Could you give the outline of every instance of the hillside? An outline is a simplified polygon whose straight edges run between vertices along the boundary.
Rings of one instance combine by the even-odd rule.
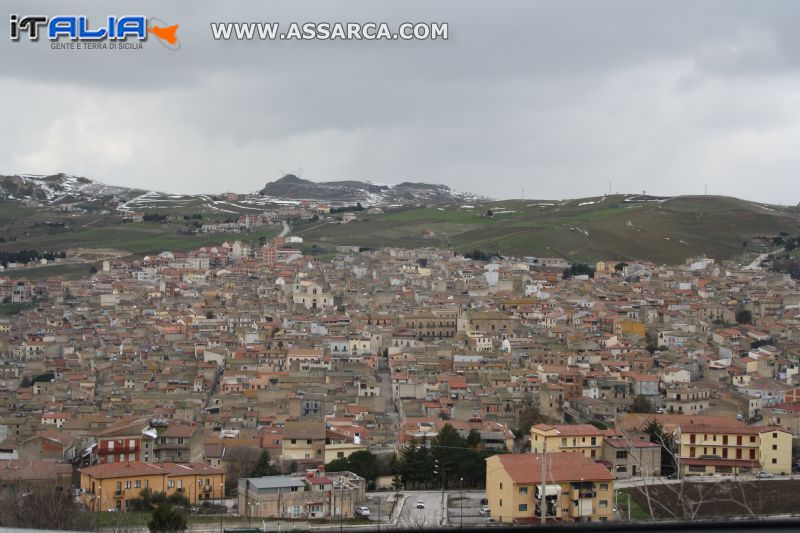
[[[409,182],[391,186],[354,181],[314,182],[289,175],[267,184],[259,193],[238,195],[170,194],[133,188],[110,186],[85,178],[60,174],[51,176],[0,176],[0,250],[28,248],[59,250],[74,248],[110,248],[129,253],[153,252],[167,248],[184,249],[225,238],[223,234],[185,235],[190,224],[230,220],[244,214],[257,214],[284,204],[298,204],[304,199],[339,205],[381,206],[384,214],[359,214],[358,221],[340,225],[333,216],[294,226],[291,233],[304,238],[308,246],[327,248],[337,243],[373,247],[388,245],[406,247],[437,246],[464,252],[476,249],[512,255],[557,256],[573,260],[614,259],[643,259],[672,264],[703,253],[723,260],[745,252],[763,252],[770,238],[781,232],[800,234],[800,209],[760,204],[728,197],[710,196],[657,197],[636,195],[618,195],[567,200],[519,200],[493,201],[455,192],[444,186]],[[169,223],[122,224],[122,214],[134,211],[183,219]],[[281,230],[279,225],[259,235],[268,235]]]
[[[393,186],[376,184],[358,181],[338,181],[314,182],[289,174],[275,181],[267,183],[259,193],[264,197],[280,200],[311,200],[344,203],[360,203],[365,206],[382,205],[408,206],[413,205],[441,205],[457,202],[475,200],[477,196],[453,191],[445,185],[422,183],[404,182]]]
[[[576,260],[613,259],[641,259],[664,263],[678,263],[688,257],[705,254],[721,259],[732,257],[745,251],[762,251],[757,237],[775,235],[782,231],[796,234],[800,228],[800,213],[798,209],[763,205],[727,197],[709,196],[686,196],[667,198],[633,195],[616,195],[561,201],[517,200],[479,203],[459,206],[399,209],[346,224],[311,224],[295,228],[293,234],[303,236],[306,241],[324,246],[334,243],[374,247],[389,245],[410,247],[429,246],[449,247],[459,251],[478,249],[512,255],[555,256]]]

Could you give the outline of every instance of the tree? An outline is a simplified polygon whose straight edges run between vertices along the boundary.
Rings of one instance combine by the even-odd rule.
[[[376,455],[367,450],[361,450],[351,454],[348,458],[349,470],[359,476],[369,481],[373,481],[377,475],[378,471],[378,463]]]
[[[68,490],[62,490],[51,485],[37,483],[26,487],[26,492],[11,490],[13,485],[0,496],[0,526],[7,528],[22,528],[60,530],[89,531],[94,529],[94,519],[91,513],[81,507],[70,494]]]
[[[148,527],[152,533],[158,532],[168,533],[187,530],[187,523],[185,514],[180,510],[168,503],[161,503],[153,510],[151,519],[148,523]]]
[[[621,263],[617,263],[614,268],[616,272],[621,272],[625,269],[624,268],[628,266],[628,264],[624,262],[619,262]]]
[[[673,474],[676,470],[675,456],[673,452],[673,441],[672,436],[667,433],[662,425],[653,416],[645,425],[642,429],[643,433],[648,434],[650,442],[658,443],[661,447],[661,474],[666,475]]]
[[[637,395],[634,399],[630,409],[630,413],[654,413],[655,411],[654,407],[649,399],[642,395]]]
[[[752,324],[752,312],[746,309],[742,309],[737,312],[735,316],[736,322],[739,324]]]
[[[271,463],[270,455],[268,450],[262,450],[257,462],[256,463],[251,472],[250,477],[260,477],[274,475],[278,472],[276,469]]]
[[[576,263],[565,269],[562,275],[563,279],[567,279],[575,276],[582,275],[586,275],[590,278],[593,278],[595,273],[595,269],[585,264],[580,263]]]
[[[492,218],[494,214],[492,210],[490,209],[486,211],[486,216]]]
[[[529,433],[532,426],[546,421],[546,417],[544,417],[536,406],[528,406],[520,412],[519,421],[519,429],[520,437],[523,437]]]
[[[92,265],[89,270],[90,273],[92,274],[96,274],[98,271],[96,267],[97,266]]]
[[[447,486],[449,480],[459,477],[461,470],[461,460],[464,454],[465,442],[458,432],[450,423],[444,425],[437,435],[433,440],[433,456],[438,465],[439,471],[439,475],[443,476],[445,486]]]
[[[210,310],[205,313],[206,320],[207,319],[214,319],[215,317],[215,315],[213,311]]]

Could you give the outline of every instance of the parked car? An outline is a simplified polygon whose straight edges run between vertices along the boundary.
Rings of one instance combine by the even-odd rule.
[[[774,478],[774,475],[770,473],[762,471],[760,471],[755,474],[756,479],[769,479]]]
[[[361,506],[356,509],[356,513],[361,516],[364,517],[369,517],[370,513],[369,509],[365,506]]]
[[[425,507],[424,501],[420,500],[419,499],[416,503],[416,508],[419,509],[424,509]]]
[[[483,506],[488,506],[488,500],[487,498],[483,498],[480,500],[480,504]]]
[[[484,505],[485,506],[482,506],[479,512],[480,515],[483,516],[490,516],[490,511],[489,507]]]

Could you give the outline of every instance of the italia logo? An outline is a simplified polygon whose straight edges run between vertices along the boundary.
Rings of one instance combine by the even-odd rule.
[[[91,24],[87,16],[77,16],[73,15],[49,17],[45,16],[21,16],[17,14],[10,14],[10,39],[18,42],[24,35],[31,41],[38,41],[42,36],[51,41],[57,41],[64,38],[74,42],[127,41],[146,41],[151,33],[161,44],[170,49],[176,50],[180,48],[180,42],[176,34],[179,24],[168,25],[159,19],[139,15],[117,16],[109,16],[100,24]]]

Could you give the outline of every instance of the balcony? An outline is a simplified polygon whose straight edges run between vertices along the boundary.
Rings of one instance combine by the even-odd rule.
[[[570,516],[573,518],[581,518],[588,517],[592,516],[593,512],[593,507],[592,500],[585,499],[583,500],[578,500],[578,504],[573,504],[570,509]]]

